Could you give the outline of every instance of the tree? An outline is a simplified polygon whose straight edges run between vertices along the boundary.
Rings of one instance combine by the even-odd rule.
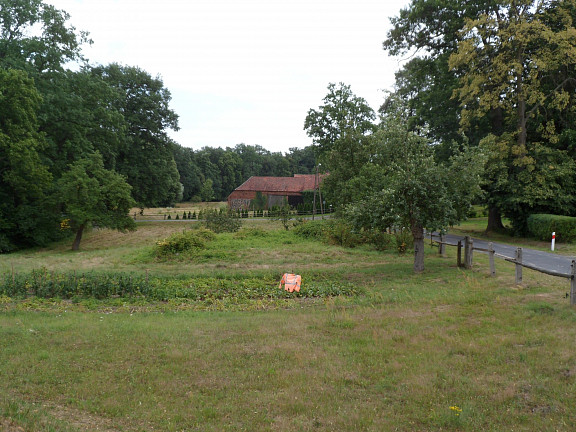
[[[349,86],[341,83],[338,86],[332,83],[328,87],[328,93],[324,99],[324,104],[317,109],[310,109],[305,120],[304,128],[313,140],[316,153],[323,169],[330,172],[330,176],[323,183],[331,202],[341,206],[350,198],[342,188],[343,184],[357,175],[361,167],[369,161],[371,152],[370,147],[370,137],[376,128],[374,122],[376,115],[363,98],[354,95]]]
[[[200,192],[200,196],[201,200],[206,202],[214,200],[214,196],[213,183],[211,179],[206,179],[208,180],[205,180],[201,187]]]
[[[167,129],[178,130],[178,116],[169,106],[171,96],[159,77],[154,78],[140,68],[112,64],[93,68],[92,73],[102,79],[117,92],[118,98],[113,104],[123,115],[126,126],[126,145],[120,149],[116,158],[116,171],[126,176],[128,183],[132,186],[133,196],[139,205],[152,207],[174,204],[178,199],[178,195],[182,192],[179,175],[173,155],[174,142],[167,135]]]
[[[256,193],[255,197],[252,201],[251,204],[253,208],[253,209],[258,211],[263,210],[267,207],[268,197],[265,195],[260,191],[256,191]]]
[[[90,68],[86,67],[78,71],[67,71],[50,74],[49,85],[43,85],[43,103],[41,107],[41,115],[42,123],[40,129],[46,136],[48,144],[45,154],[51,161],[51,171],[56,178],[66,170],[68,165],[97,151],[101,154],[107,169],[116,169],[117,160],[121,152],[126,151],[127,141],[127,125],[117,103],[119,96],[118,90],[113,88],[100,77],[92,74]]]
[[[383,126],[374,137],[376,151],[371,162],[363,167],[354,182],[358,187],[357,198],[346,207],[346,216],[358,228],[384,230],[391,227],[406,227],[410,229],[414,240],[414,272],[424,271],[424,229],[441,230],[464,218],[470,206],[471,200],[480,193],[480,176],[483,169],[483,159],[480,153],[472,151],[461,152],[451,158],[448,163],[439,163],[435,160],[432,146],[426,138],[408,130],[405,119],[400,117],[386,118]]]
[[[314,173],[317,165],[313,146],[308,146],[302,149],[294,148],[289,148],[289,152],[285,155],[288,162],[290,169],[291,174],[310,174]]]
[[[45,202],[45,196],[50,186],[52,178],[42,160],[41,153],[45,144],[43,137],[38,131],[37,111],[42,98],[34,86],[33,80],[29,78],[24,71],[0,69],[0,252],[5,252],[21,246],[26,246],[44,243],[54,237],[50,235],[49,207]]]
[[[400,10],[399,15],[390,19],[392,26],[383,45],[390,55],[402,55],[411,57],[396,74],[396,95],[404,99],[411,114],[407,120],[411,130],[424,127],[427,135],[436,145],[441,157],[446,161],[450,155],[450,147],[445,147],[453,141],[462,144],[464,136],[459,133],[459,114],[460,110],[458,102],[451,98],[454,89],[458,87],[458,76],[448,65],[448,60],[451,53],[455,52],[461,37],[461,31],[467,19],[471,19],[494,8],[495,2],[491,0],[481,1],[441,0],[412,0],[408,7]],[[470,130],[467,135],[468,142],[476,144],[482,136],[478,137]]]
[[[63,71],[65,63],[82,59],[80,52],[82,44],[91,43],[86,32],[77,33],[75,28],[66,24],[70,17],[66,12],[46,4],[41,0],[0,0],[0,62],[4,67],[25,70],[36,78],[37,74],[49,71]]]
[[[90,225],[94,225],[123,231],[135,229],[135,221],[128,215],[135,203],[131,196],[131,188],[123,176],[115,172],[105,169],[101,155],[95,152],[87,158],[81,159],[70,165],[69,170],[62,175],[57,184],[59,197],[64,215],[69,219],[71,228],[75,230],[75,239],[72,246],[72,250],[78,250],[84,230]]]
[[[460,84],[453,94],[461,102],[461,126],[470,129],[471,123],[493,112],[501,112],[501,133],[495,134],[493,149],[497,154],[494,160],[499,167],[501,159],[506,161],[506,172],[499,168],[498,187],[488,186],[490,204],[504,211],[512,219],[515,231],[524,232],[526,218],[531,210],[541,206],[548,193],[533,194],[535,183],[549,191],[557,190],[559,185],[571,180],[557,174],[566,170],[556,170],[554,175],[545,178],[553,184],[541,184],[542,168],[537,156],[542,154],[542,145],[550,148],[544,152],[556,160],[561,160],[563,155],[553,155],[552,147],[558,141],[557,124],[547,113],[552,112],[574,111],[573,90],[576,83],[576,74],[562,74],[565,68],[573,67],[576,62],[576,31],[573,25],[573,17],[576,4],[575,0],[557,1],[516,0],[502,3],[490,13],[485,13],[467,22],[456,52],[450,56],[450,66],[460,75]],[[529,120],[538,124],[529,137]],[[564,197],[574,203],[575,197]]]
[[[183,195],[183,201],[191,201],[193,197],[198,195],[201,187],[201,178],[202,174],[197,164],[196,165],[195,155],[192,149],[183,147],[176,144],[173,148],[173,155],[180,177],[179,181],[184,186]]]

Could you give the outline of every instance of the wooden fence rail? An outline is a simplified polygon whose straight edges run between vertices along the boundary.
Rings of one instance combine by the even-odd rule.
[[[576,306],[576,261],[572,260],[570,273],[562,273],[535,266],[535,265],[523,262],[522,256],[523,254],[522,248],[518,247],[513,258],[500,254],[496,253],[491,242],[488,245],[488,249],[484,248],[474,247],[473,239],[468,236],[464,237],[464,241],[459,240],[456,245],[444,241],[443,235],[440,235],[440,240],[435,242],[439,244],[439,254],[445,257],[445,245],[457,247],[457,263],[458,267],[463,267],[467,269],[471,269],[473,264],[473,250],[489,254],[490,270],[491,276],[495,276],[496,272],[495,267],[495,258],[498,257],[515,264],[515,278],[516,284],[521,284],[523,276],[522,271],[523,267],[543,273],[551,276],[565,278],[570,280],[570,302],[571,306]],[[462,260],[462,249],[464,249],[464,260]]]

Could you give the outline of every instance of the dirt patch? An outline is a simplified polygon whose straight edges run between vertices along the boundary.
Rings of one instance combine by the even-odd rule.
[[[53,418],[70,424],[76,429],[80,431],[85,431],[116,432],[122,430],[127,430],[122,425],[121,429],[117,426],[109,419],[94,415],[74,408],[57,405],[48,404],[43,406],[50,414]]]
[[[0,430],[4,432],[23,432],[26,430],[12,422],[10,419],[0,418]]]

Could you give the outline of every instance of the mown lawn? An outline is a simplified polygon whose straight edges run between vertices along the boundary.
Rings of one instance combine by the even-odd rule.
[[[288,270],[303,274],[303,285],[309,280],[343,281],[363,288],[359,296],[284,299],[271,301],[247,300],[230,308],[224,303],[210,307],[182,301],[152,302],[120,299],[80,301],[0,298],[0,431],[417,431],[572,431],[576,422],[576,363],[576,311],[569,306],[567,281],[525,270],[524,286],[514,286],[513,264],[497,261],[497,278],[489,277],[487,258],[477,253],[475,268],[468,272],[455,267],[455,248],[448,248],[448,258],[437,258],[435,248],[428,249],[425,273],[413,275],[411,255],[401,256],[393,251],[377,252],[367,247],[348,249],[300,238],[263,220],[246,226],[239,234],[221,234],[207,249],[192,258],[158,262],[152,255],[154,242],[183,227],[175,224],[142,224],[137,232],[125,235],[103,230],[88,234],[81,253],[72,254],[66,245],[0,257],[0,272],[23,272],[44,266],[48,271],[71,270],[122,271],[163,275],[224,278],[269,278]]]

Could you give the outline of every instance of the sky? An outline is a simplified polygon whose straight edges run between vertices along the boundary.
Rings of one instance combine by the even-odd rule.
[[[94,43],[82,51],[92,64],[108,64],[114,62],[143,69],[153,76],[159,76],[172,95],[171,107],[179,116],[180,131],[169,134],[180,145],[198,150],[203,147],[233,147],[238,144],[259,145],[273,152],[288,152],[292,147],[302,148],[312,144],[303,127],[308,110],[322,105],[329,83],[345,83],[376,110],[384,100],[383,90],[393,90],[394,74],[405,60],[391,57],[381,48],[390,27],[389,17],[398,15],[400,9],[407,6],[409,0],[84,0],[45,0],[72,15],[69,22],[78,30],[88,31]]]

